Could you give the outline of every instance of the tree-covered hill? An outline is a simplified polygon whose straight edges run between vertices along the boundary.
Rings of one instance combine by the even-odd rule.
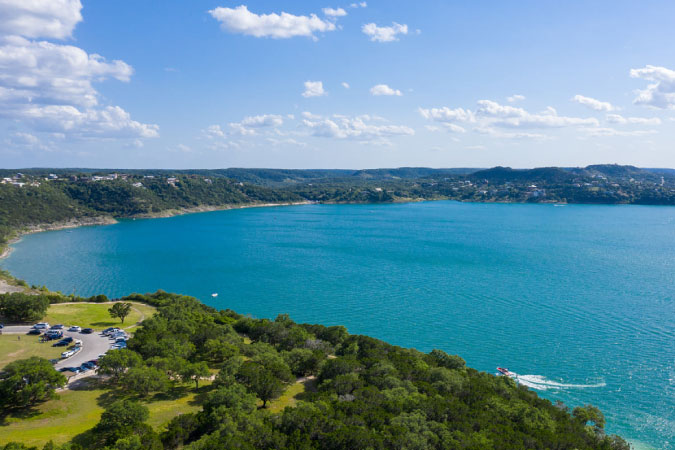
[[[287,315],[280,315],[274,320],[249,318],[229,310],[217,311],[192,298],[160,292],[147,295],[131,295],[121,301],[141,301],[157,306],[158,314],[144,321],[124,350],[109,351],[99,362],[99,372],[108,377],[103,387],[109,392],[98,397],[105,409],[97,426],[74,438],[63,450],[92,449],[415,449],[479,450],[574,449],[628,450],[628,444],[619,437],[604,434],[605,418],[597,408],[587,405],[571,409],[559,403],[554,404],[507,377],[498,377],[466,367],[463,358],[436,349],[428,353],[394,346],[368,336],[350,335],[344,327],[294,323]],[[199,392],[197,411],[175,416],[164,429],[153,429],[146,421],[149,413],[144,403],[153,398],[185,394],[185,388]],[[273,412],[266,406],[301,382],[305,388],[294,404]],[[0,392],[5,384],[15,386],[22,373],[0,378]],[[16,365],[20,367],[38,366],[37,362]],[[204,380],[211,382],[207,387],[199,384]]]

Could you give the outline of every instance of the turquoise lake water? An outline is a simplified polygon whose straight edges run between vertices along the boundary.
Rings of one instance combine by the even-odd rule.
[[[209,305],[265,318],[288,312],[298,322],[347,325],[349,332],[367,334],[398,345],[428,351],[436,347],[465,358],[470,366],[493,373],[499,365],[521,374],[521,380],[548,399],[559,399],[571,406],[590,403],[601,407],[608,421],[607,429],[652,448],[675,449],[675,207],[479,204],[444,202],[385,205],[313,205],[221,211],[153,220],[124,221],[115,225],[35,234],[24,238],[1,266],[27,282],[78,295],[106,294],[111,297],[160,289],[196,296]]]

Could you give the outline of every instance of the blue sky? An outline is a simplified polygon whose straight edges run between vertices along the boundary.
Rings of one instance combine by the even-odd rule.
[[[46,0],[27,3],[21,0],[0,0],[0,167],[50,166],[156,168],[274,167],[295,168],[356,168],[410,166],[457,167],[576,165],[619,163],[650,167],[675,167],[675,18],[675,3],[664,1],[549,2],[441,1],[296,2],[199,0],[128,1]]]

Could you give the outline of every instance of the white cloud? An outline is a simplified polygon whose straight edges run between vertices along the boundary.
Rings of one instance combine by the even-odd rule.
[[[320,81],[305,81],[304,84],[305,90],[301,95],[306,98],[322,96],[327,95],[323,87],[323,83]]]
[[[220,126],[221,125],[210,125],[212,126],[208,126],[206,130],[204,130],[204,134],[208,137],[213,138],[223,138],[227,135],[225,133]]]
[[[546,135],[529,131],[505,131],[504,128],[509,129],[519,128],[530,129],[538,129],[572,127],[599,127],[599,121],[594,118],[581,118],[560,116],[552,106],[539,113],[531,113],[522,108],[500,104],[490,100],[480,100],[475,111],[462,108],[452,109],[448,107],[434,108],[418,108],[418,112],[426,119],[442,125],[446,130],[456,132],[466,132],[466,128],[459,124],[475,124],[473,131],[497,138],[508,139],[548,139]]]
[[[663,67],[648,65],[640,69],[631,69],[630,76],[634,78],[639,78],[653,82],[643,90],[638,90],[638,95],[634,100],[634,104],[643,105],[664,109],[675,109],[675,71]]]
[[[351,139],[363,141],[371,141],[394,136],[410,136],[415,134],[414,130],[408,126],[400,125],[378,124],[372,122],[381,122],[381,120],[367,115],[352,117],[337,115],[326,117],[303,113],[303,123],[310,131],[313,136],[340,139]]]
[[[345,89],[349,89],[350,87],[350,85],[346,82],[342,82],[341,84]]]
[[[600,123],[594,118],[582,118],[559,116],[553,108],[549,107],[545,112],[537,114],[530,113],[523,109],[510,106],[506,106],[490,100],[482,100],[478,101],[479,107],[475,114],[487,119],[497,126],[507,127],[551,128],[555,127],[576,126],[596,126]]]
[[[82,19],[81,11],[82,7],[80,0],[0,0],[0,34],[9,35],[18,35],[30,38],[49,38],[62,39],[70,37],[75,27]]]
[[[577,94],[571,100],[574,102],[581,104],[590,108],[597,111],[603,111],[608,112],[616,110],[616,109],[611,103],[602,101],[589,97]]]
[[[283,125],[283,118],[281,115],[267,114],[263,114],[265,115],[249,116],[244,118],[241,122],[243,126],[256,128],[259,127],[277,127]]]
[[[607,114],[607,121],[611,123],[620,124],[637,124],[654,125],[658,125],[662,123],[660,118],[655,118],[631,117],[625,117],[618,114]]]
[[[335,31],[336,26],[333,22],[321,19],[314,14],[307,16],[300,16],[287,13],[256,14],[249,11],[246,5],[241,5],[235,8],[220,7],[210,10],[209,14],[221,23],[221,28],[229,32],[242,34],[257,37],[267,37],[278,39],[291,38],[297,36],[310,37],[316,39],[315,32]]]
[[[525,96],[518,94],[514,94],[514,95],[507,97],[507,101],[511,103],[513,103],[525,100]]]
[[[243,136],[251,136],[256,134],[255,130],[247,127],[238,122],[234,123],[230,123],[229,126],[232,131],[230,132],[234,135]]]
[[[612,137],[616,136],[623,137],[629,137],[642,136],[654,134],[658,131],[655,130],[637,130],[629,131],[617,130],[613,128],[605,127],[593,127],[584,129],[590,136],[597,137]]]
[[[107,61],[102,56],[88,53],[78,47],[28,39],[41,36],[53,38],[64,38],[70,36],[76,24],[82,20],[80,1],[64,0],[0,0],[0,91],[0,117],[20,122],[40,132],[63,133],[64,137],[87,138],[97,137],[112,138],[138,138],[159,136],[158,126],[145,124],[132,120],[128,112],[117,106],[100,107],[99,94],[92,83],[113,79],[125,82],[130,79],[134,69],[122,61]]]
[[[367,2],[363,1],[364,2],[352,3],[351,2],[350,7],[353,8],[363,8],[367,7]]]
[[[428,109],[418,108],[418,111],[424,118],[438,122],[446,123],[455,122],[475,122],[475,116],[470,110],[466,110],[462,108],[451,109],[447,107],[440,108],[432,108]]]
[[[331,17],[342,17],[347,15],[347,12],[342,8],[338,8],[334,9],[334,8],[327,7],[322,9],[324,15]]]
[[[398,40],[398,35],[401,34],[406,35],[408,32],[408,26],[404,24],[399,24],[395,22],[391,26],[379,27],[374,23],[370,23],[362,25],[362,32],[371,38],[369,40],[376,42],[389,42]]]
[[[370,90],[371,95],[376,96],[402,96],[401,90],[393,89],[385,84],[380,84],[373,86]]]
[[[522,132],[506,132],[489,127],[477,127],[473,130],[482,134],[486,134],[492,136],[496,138],[505,139],[537,139],[541,140],[548,139],[546,135],[540,133]]]

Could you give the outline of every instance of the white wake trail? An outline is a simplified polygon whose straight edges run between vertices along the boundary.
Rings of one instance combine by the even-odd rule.
[[[520,375],[514,373],[516,381],[533,389],[540,390],[550,390],[555,389],[559,390],[570,389],[577,389],[598,388],[606,386],[606,382],[601,382],[593,384],[569,384],[547,379],[546,377],[538,375]]]

